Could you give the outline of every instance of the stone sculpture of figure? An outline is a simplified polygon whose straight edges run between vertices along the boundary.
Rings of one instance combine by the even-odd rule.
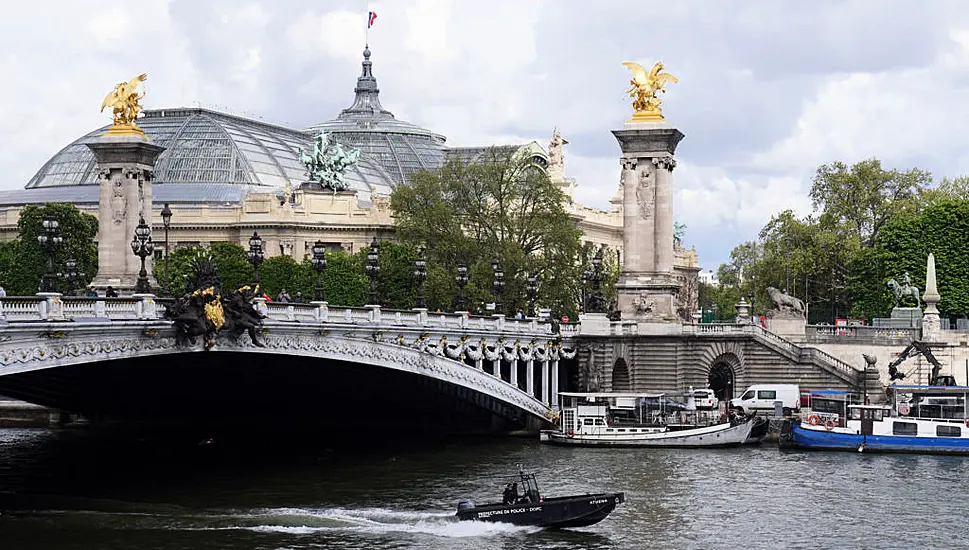
[[[893,278],[888,281],[887,285],[894,295],[896,302],[896,307],[898,307],[903,299],[908,296],[914,297],[916,301],[917,307],[921,308],[919,289],[911,284],[911,281],[908,273],[906,272],[901,279],[903,281],[900,283]]]
[[[803,317],[805,313],[804,305],[802,301],[779,290],[774,287],[767,287],[767,292],[774,306],[772,312],[785,313],[792,314]]]
[[[564,155],[562,146],[569,143],[568,141],[563,138],[557,129],[553,131],[553,136],[548,148],[549,164],[548,171],[551,173],[564,173]]]
[[[299,160],[306,168],[309,180],[335,192],[345,190],[348,186],[344,180],[345,171],[357,162],[362,152],[358,149],[345,150],[341,144],[331,141],[326,133],[321,131],[314,140],[312,154],[308,154],[301,149],[299,151]]]
[[[641,291],[639,296],[634,303],[635,308],[637,313],[644,314],[650,313],[653,309],[654,305],[653,301],[649,299],[649,294],[645,291]]]

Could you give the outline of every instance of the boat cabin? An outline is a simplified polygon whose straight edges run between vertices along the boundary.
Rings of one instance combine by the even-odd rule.
[[[718,422],[721,414],[718,410],[698,411],[693,400],[694,391],[665,393],[580,393],[560,392],[560,428],[563,432],[576,434],[635,433],[650,433],[670,430],[691,428]]]
[[[969,412],[967,396],[969,392],[969,386],[902,386],[894,385],[890,386],[894,402],[893,408],[899,416],[904,417],[924,419],[955,420],[964,420],[969,418]]]

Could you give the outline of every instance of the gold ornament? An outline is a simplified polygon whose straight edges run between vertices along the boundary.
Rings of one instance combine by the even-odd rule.
[[[125,136],[135,136],[144,137],[144,131],[134,123],[142,109],[139,101],[146,95],[143,90],[140,95],[136,91],[140,83],[147,79],[147,73],[143,73],[128,81],[118,83],[112,91],[104,98],[101,108],[102,113],[106,107],[112,107],[113,123],[109,128],[106,135]]]
[[[665,120],[660,105],[662,100],[656,95],[660,92],[666,93],[665,86],[667,82],[678,83],[678,78],[668,73],[659,72],[664,68],[662,62],[656,62],[648,73],[644,67],[634,62],[623,62],[623,66],[633,71],[633,77],[630,81],[631,86],[627,93],[634,98],[633,102],[634,112],[633,117],[627,122],[653,122]]]

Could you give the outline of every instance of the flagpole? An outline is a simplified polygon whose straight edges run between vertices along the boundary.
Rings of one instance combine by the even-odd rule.
[[[367,19],[366,23],[367,25],[365,37],[365,45],[368,50],[369,46],[369,38],[370,18],[369,1],[366,3],[367,7]]]

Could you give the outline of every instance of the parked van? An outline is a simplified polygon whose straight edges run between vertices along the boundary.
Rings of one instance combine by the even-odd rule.
[[[800,409],[800,390],[797,384],[759,384],[750,386],[741,396],[730,400],[730,407],[735,408],[741,408],[746,411],[773,411],[775,401],[781,401],[786,415]]]

